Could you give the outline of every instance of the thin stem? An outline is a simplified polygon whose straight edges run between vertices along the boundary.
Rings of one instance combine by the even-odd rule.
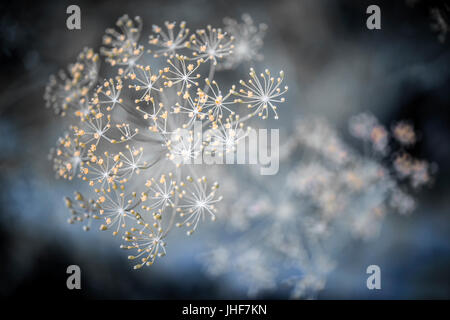
[[[162,236],[161,239],[165,238],[170,231],[173,227],[176,215],[176,209],[178,205],[179,199],[179,197],[176,197],[174,205],[172,209],[171,217],[168,225],[167,229]],[[176,172],[176,180],[177,182],[180,181],[181,175],[181,173],[179,169],[177,169]]]
[[[211,60],[209,73],[208,78],[212,83],[213,79],[215,72],[215,65],[213,61]],[[207,94],[209,90],[209,87],[206,83],[203,90],[206,94]]]

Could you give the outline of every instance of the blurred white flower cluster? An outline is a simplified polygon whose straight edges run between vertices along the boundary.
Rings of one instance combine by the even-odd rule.
[[[412,193],[431,182],[432,167],[427,161],[414,159],[407,151],[416,142],[417,137],[411,124],[404,122],[396,123],[389,131],[371,114],[364,113],[349,119],[349,131],[354,137],[363,141],[363,153],[350,147],[328,123],[321,118],[307,117],[297,122],[296,131],[280,146],[280,174],[267,180],[260,176],[242,173],[236,179],[231,176],[222,182],[222,191],[227,198],[237,197],[235,185],[239,183],[245,193],[240,195],[240,200],[234,203],[225,203],[227,218],[222,220],[231,228],[226,240],[219,240],[220,245],[204,256],[206,270],[214,276],[239,274],[239,282],[247,285],[250,296],[282,286],[291,288],[292,298],[314,298],[325,285],[327,277],[338,261],[340,249],[354,239],[370,239],[377,236],[384,217],[390,212],[408,214],[416,207]]]
[[[225,29],[210,26],[190,32],[186,23],[165,22],[163,26],[153,25],[147,49],[140,41],[143,24],[139,16],[132,19],[125,15],[116,22],[116,28],[107,29],[99,55],[89,48],[83,50],[74,64],[50,78],[44,97],[48,106],[69,122],[68,132],[61,137],[51,155],[57,176],[70,180],[80,178],[90,186],[89,194],[75,193],[74,199],[67,197],[66,202],[71,212],[70,223],[83,222],[85,230],[90,230],[93,220],[100,220],[100,230],[111,230],[113,235],[121,235],[125,243],[120,247],[136,252],[128,258],[136,261],[135,268],[153,264],[156,259],[166,254],[166,237],[174,227],[186,227],[188,235],[192,234],[205,218],[216,219],[217,203],[222,200],[217,191],[219,186],[217,182],[210,183],[206,177],[209,167],[194,165],[206,152],[218,154],[234,152],[235,146],[247,132],[246,121],[255,116],[265,119],[272,115],[278,119],[278,104],[284,102],[283,96],[287,89],[283,82],[284,75],[281,70],[276,77],[267,69],[260,73],[251,68],[249,74],[250,79],[224,90],[215,79],[216,70],[234,68],[241,62],[259,59],[265,26],[255,27],[250,17],[244,14],[242,23],[229,19],[225,19]],[[209,133],[208,138],[203,140],[195,129],[196,124]],[[102,56],[107,65],[100,65]]]

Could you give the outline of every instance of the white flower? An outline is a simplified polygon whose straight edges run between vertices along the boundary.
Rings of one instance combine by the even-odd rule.
[[[178,191],[178,187],[176,182],[173,178],[172,173],[169,173],[167,177],[164,173],[158,180],[157,180],[152,177],[151,179],[147,181],[145,185],[148,189],[141,194],[141,200],[143,204],[142,208],[147,211],[152,211],[154,215],[159,219],[161,214],[169,207],[174,209],[175,205],[175,198]]]
[[[214,28],[208,25],[206,29],[200,29],[190,36],[190,41],[187,47],[194,51],[193,56],[197,59],[202,59],[205,61],[211,61],[215,65],[217,64],[217,60],[222,58],[232,53],[233,46],[233,37],[228,36],[226,32],[224,32],[219,28]]]
[[[62,70],[56,75],[51,75],[45,90],[44,98],[46,102],[46,106],[54,109],[55,113],[64,117],[70,109],[74,114],[78,111],[85,112],[88,105],[88,95],[89,91],[96,83],[98,75],[99,65],[99,56],[89,48],[85,48],[79,55],[76,63],[69,65],[68,72]]]
[[[78,172],[81,165],[84,161],[88,160],[86,148],[80,145],[78,140],[69,136],[67,133],[64,137],[59,138],[58,143],[58,147],[52,150],[50,156],[53,161],[53,167],[58,177],[70,180],[74,178]]]
[[[200,178],[196,180],[188,176],[186,186],[189,190],[183,190],[182,193],[183,204],[179,205],[178,211],[183,219],[183,222],[177,224],[178,227],[185,226],[192,229],[186,231],[188,235],[192,234],[196,229],[200,221],[205,219],[208,214],[213,222],[216,218],[216,209],[215,204],[223,199],[220,197],[216,197],[216,191],[219,185],[215,182],[208,192],[207,185],[207,181],[205,177]]]
[[[154,56],[158,57],[162,55],[166,56],[175,54],[177,50],[181,49],[186,47],[186,39],[189,33],[189,29],[186,28],[186,23],[183,21],[180,23],[178,32],[174,32],[176,26],[176,22],[170,22],[166,21],[165,24],[167,31],[157,25],[153,25],[152,28],[156,35],[150,35],[149,39],[149,43],[156,46],[160,48],[155,51]]]
[[[143,55],[143,47],[137,44],[142,28],[142,21],[140,17],[135,17],[133,21],[126,14],[116,21],[116,26],[120,29],[121,33],[112,28],[108,28],[105,32],[106,34],[103,38],[103,43],[107,47],[102,47],[100,51],[103,55],[107,57],[105,61],[109,62],[112,66],[120,66],[125,67],[125,70],[121,69],[121,73],[127,73],[133,69],[137,61]]]
[[[194,160],[198,158],[201,154],[203,147],[202,142],[202,138],[199,133],[197,136],[193,131],[180,130],[176,131],[166,143],[166,146],[169,152],[166,154],[167,158],[171,160],[177,167],[181,166],[183,164],[192,164]]]
[[[253,114],[256,114],[264,119],[268,118],[269,106],[274,114],[274,118],[278,119],[277,107],[276,104],[284,102],[285,98],[281,96],[286,93],[289,87],[285,86],[283,90],[280,87],[284,77],[284,72],[280,70],[280,76],[277,78],[272,77],[270,71],[267,69],[258,76],[252,67],[249,74],[251,79],[246,82],[241,79],[240,83],[244,88],[234,93],[241,97],[241,102],[247,104],[249,108],[254,109]],[[259,78],[262,78],[261,82]]]
[[[138,259],[141,261],[133,267],[134,269],[138,269],[145,265],[149,266],[153,264],[157,257],[162,257],[166,255],[166,244],[163,239],[163,231],[159,224],[155,223],[153,226],[140,221],[138,221],[139,228],[134,227],[130,229],[130,231],[126,232],[123,238],[127,243],[126,245],[122,245],[121,248],[129,250],[133,249],[137,250],[137,254],[128,256],[128,259],[133,260]]]
[[[139,202],[135,193],[129,194],[126,193],[123,186],[119,188],[114,188],[110,191],[104,191],[100,193],[97,202],[99,209],[100,216],[104,218],[105,224],[100,225],[100,230],[107,230],[113,228],[115,225],[115,230],[113,231],[113,235],[117,235],[119,230],[127,227],[127,222],[130,220],[134,220],[139,219],[139,215],[134,209],[138,206]]]
[[[95,93],[92,101],[93,105],[102,106],[106,105],[106,110],[109,111],[113,110],[116,104],[120,104],[124,101],[120,97],[123,86],[122,80],[119,77],[115,82],[113,78],[106,81],[104,81],[103,85],[98,88]]]
[[[203,62],[202,58],[198,60],[194,63],[191,63],[186,56],[176,54],[175,58],[169,59],[167,61],[171,66],[168,70],[168,74],[162,77],[167,81],[163,84],[168,87],[171,87],[178,84],[181,84],[181,86],[178,90],[177,94],[182,94],[187,89],[191,88],[192,85],[197,86],[199,85],[198,80],[201,76],[197,71],[197,70]],[[185,64],[187,60],[188,64]]]
[[[244,124],[239,121],[239,116],[236,115],[234,118],[232,116],[228,117],[225,121],[218,121],[215,126],[208,131],[205,135],[206,140],[208,143],[208,152],[215,152],[221,155],[232,152],[235,152],[238,145],[241,140],[248,136],[249,131],[252,128],[248,127],[247,130],[243,129]]]
[[[227,94],[223,95],[216,81],[213,80],[212,83],[209,79],[205,79],[206,84],[210,90],[209,91],[213,94],[206,94],[206,100],[203,106],[208,111],[209,121],[220,120],[225,112],[234,116],[235,112],[230,107],[236,103],[234,99],[230,101],[230,97],[233,93],[234,89],[233,87]]]
[[[129,86],[129,88],[134,88],[136,92],[142,92],[141,97],[135,100],[135,104],[144,101],[148,104],[151,99],[153,94],[158,92],[162,92],[163,89],[158,82],[164,72],[163,70],[160,70],[156,73],[152,73],[150,66],[137,65],[133,72],[128,75],[128,77],[133,82]]]
[[[71,216],[68,220],[68,223],[73,224],[73,223],[84,222],[83,230],[88,231],[90,230],[93,220],[97,220],[100,219],[99,214],[99,206],[95,201],[91,199],[87,199],[79,192],[75,192],[75,203],[70,197],[65,197],[65,202],[67,206],[71,212]]]
[[[232,54],[228,55],[225,59],[219,66],[220,68],[227,69],[233,68],[243,62],[248,62],[254,60],[260,61],[263,58],[259,51],[263,44],[263,40],[267,27],[265,24],[260,24],[259,26],[255,26],[251,17],[247,14],[243,14],[242,19],[243,23],[238,23],[235,19],[229,18],[224,18],[225,31],[234,37],[234,49]]]

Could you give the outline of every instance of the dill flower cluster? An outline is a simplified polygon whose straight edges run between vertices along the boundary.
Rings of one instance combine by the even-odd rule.
[[[283,140],[279,152],[281,173],[276,177],[271,177],[269,182],[247,170],[243,170],[238,177],[230,176],[221,182],[226,197],[233,197],[238,183],[245,191],[236,203],[226,203],[226,215],[225,224],[233,235],[228,241],[219,240],[209,253],[204,254],[203,260],[208,273],[214,276],[225,274],[238,277],[240,284],[246,284],[251,297],[280,287],[291,288],[291,298],[314,298],[325,286],[328,274],[334,269],[344,246],[355,239],[372,239],[377,236],[385,216],[391,212],[410,214],[416,206],[414,193],[432,182],[433,166],[428,161],[416,159],[408,153],[408,149],[417,142],[417,136],[411,123],[403,121],[394,124],[390,130],[384,126],[371,114],[365,113],[352,117],[349,121],[349,132],[365,145],[362,152],[346,143],[332,126],[321,118],[305,117],[296,122],[295,131]]]
[[[207,218],[216,220],[218,202],[222,200],[218,190],[220,185],[206,178],[207,168],[194,165],[205,153],[222,154],[234,152],[236,144],[245,137],[248,130],[247,121],[255,116],[264,119],[271,117],[278,118],[278,105],[284,101],[283,95],[288,89],[283,83],[284,73],[273,74],[267,69],[261,72],[250,69],[248,80],[242,80],[225,90],[215,79],[216,71],[234,68],[242,62],[261,59],[259,51],[266,26],[255,27],[250,17],[244,14],[242,23],[226,18],[224,29],[210,26],[193,31],[189,30],[185,22],[165,22],[163,26],[153,25],[147,46],[140,42],[143,25],[141,18],[124,15],[117,20],[116,27],[106,30],[99,54],[87,47],[79,55],[77,61],[50,78],[44,96],[47,105],[70,123],[67,132],[59,140],[51,155],[57,176],[69,180],[78,178],[86,182],[91,191],[87,194],[76,192],[74,197],[66,197],[66,203],[71,212],[70,223],[81,222],[87,231],[97,219],[100,229],[122,237],[122,248],[133,252],[128,258],[135,261],[135,269],[150,265],[166,254],[166,237],[174,227],[184,228],[189,236],[198,229],[201,222]],[[196,130],[196,124],[209,133],[204,140]]]

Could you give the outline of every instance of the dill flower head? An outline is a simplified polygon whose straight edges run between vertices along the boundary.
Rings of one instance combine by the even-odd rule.
[[[295,130],[280,144],[281,165],[284,169],[278,176],[279,181],[266,181],[245,171],[239,172],[239,177],[232,175],[221,182],[224,192],[234,194],[236,184],[241,185],[244,192],[237,202],[227,203],[225,225],[233,231],[233,237],[219,238],[219,245],[206,254],[204,262],[209,273],[215,276],[225,274],[239,278],[239,283],[247,285],[251,296],[278,287],[290,287],[291,298],[314,298],[325,286],[328,274],[336,267],[342,247],[351,241],[374,239],[379,233],[384,217],[389,213],[410,214],[416,207],[415,193],[419,187],[432,183],[433,165],[426,161],[416,159],[407,152],[408,142],[417,135],[411,133],[412,126],[401,121],[401,130],[395,124],[390,133],[372,114],[365,113],[350,118],[349,129],[352,135],[362,140],[365,145],[362,152],[350,146],[327,121],[319,118],[305,117],[295,122]]]
[[[66,133],[50,153],[57,176],[69,180],[77,178],[86,182],[87,190],[76,194],[75,201],[66,197],[66,203],[72,214],[69,223],[83,222],[87,231],[95,220],[99,220],[98,228],[121,238],[124,242],[121,248],[135,252],[128,259],[136,261],[135,269],[150,265],[166,254],[167,236],[175,227],[184,228],[189,236],[199,229],[205,220],[215,221],[219,214],[218,206],[223,198],[220,194],[218,182],[205,178],[210,168],[195,166],[196,162],[207,153],[221,155],[235,151],[238,143],[244,138],[249,129],[246,122],[256,116],[266,119],[271,114],[278,118],[278,108],[287,89],[283,84],[283,72],[276,78],[266,69],[259,77],[254,69],[250,69],[250,79],[224,88],[216,77],[221,66],[236,67],[241,62],[260,57],[257,51],[262,44],[262,26],[256,30],[248,16],[244,16],[244,25],[240,27],[227,19],[225,28],[209,26],[191,31],[185,22],[165,22],[162,26],[154,25],[147,41],[142,41],[143,20],[125,15],[117,20],[115,27],[106,29],[99,55],[89,48],[83,49],[76,62],[50,79],[44,94],[47,107],[52,107],[58,115],[65,117],[70,124]],[[238,55],[233,55],[238,32]],[[243,51],[243,41],[251,47]],[[204,135],[198,132],[198,128],[208,133]]]
[[[416,135],[414,131],[414,129],[412,125],[406,122],[402,121],[395,124],[392,129],[393,135],[396,140],[401,144],[407,146],[415,144],[416,140]]]
[[[259,61],[263,59],[262,55],[259,51],[263,45],[263,41],[267,28],[266,24],[255,25],[251,16],[247,14],[242,14],[242,23],[240,23],[236,20],[231,18],[224,18],[225,31],[234,37],[234,48],[232,54],[226,56],[222,63],[220,63],[219,67],[225,69],[231,69],[243,62]]]

